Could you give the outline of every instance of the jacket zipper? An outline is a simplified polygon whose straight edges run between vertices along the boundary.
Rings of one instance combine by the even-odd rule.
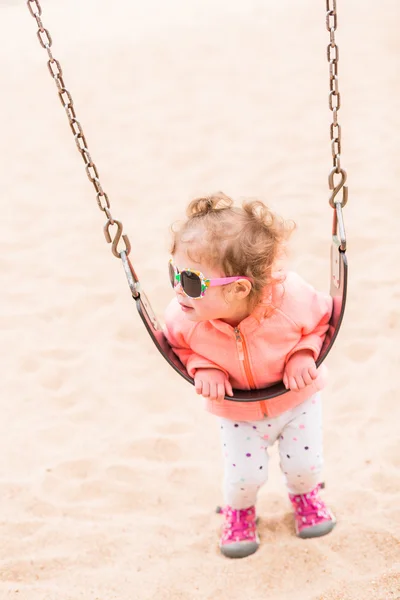
[[[241,333],[241,332],[238,326],[234,330],[238,352],[239,360],[243,362],[245,372],[248,382],[250,389],[256,389],[256,387],[253,376],[251,370],[246,343],[244,338]]]
[[[245,373],[250,389],[256,389],[256,387],[253,376],[251,370],[248,352],[245,340],[238,326],[234,330],[238,352],[239,360],[243,362]],[[265,401],[261,401],[260,406],[262,411],[265,416],[268,416],[268,412],[267,407]]]

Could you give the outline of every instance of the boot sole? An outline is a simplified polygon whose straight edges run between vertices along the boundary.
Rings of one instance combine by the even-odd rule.
[[[220,546],[220,550],[222,554],[226,557],[231,558],[243,558],[249,556],[253,554],[258,550],[259,546],[259,540],[254,542],[238,542],[230,544],[222,545]]]
[[[319,537],[326,535],[332,531],[336,524],[336,520],[332,518],[332,520],[310,527],[304,529],[298,532],[296,530],[296,534],[299,538],[304,539]]]

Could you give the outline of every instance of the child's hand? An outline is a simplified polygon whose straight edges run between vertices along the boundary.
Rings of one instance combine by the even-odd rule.
[[[283,382],[286,388],[294,391],[298,391],[310,384],[317,378],[317,367],[311,351],[307,350],[300,350],[291,356],[286,365],[283,377]]]
[[[200,394],[204,397],[219,401],[223,400],[225,393],[228,395],[233,395],[233,390],[228,378],[226,377],[225,373],[218,369],[209,368],[207,369],[198,369],[194,375],[195,387],[197,394]]]

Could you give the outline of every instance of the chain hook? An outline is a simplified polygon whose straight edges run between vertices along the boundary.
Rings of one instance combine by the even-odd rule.
[[[344,185],[347,178],[347,174],[345,170],[340,167],[339,172],[335,166],[330,172],[328,177],[329,185],[329,189],[333,190],[333,191],[329,200],[329,203],[332,208],[335,208],[335,204],[340,201],[335,201],[335,197],[340,191],[343,187],[343,197],[340,203],[343,208],[346,204],[348,199],[348,188]],[[342,176],[340,181],[335,187],[334,179],[335,174]]]
[[[119,242],[122,236],[122,238],[125,244],[125,249],[120,252],[126,252],[126,256],[128,256],[131,250],[131,245],[128,236],[122,234],[123,230],[123,226],[121,222],[115,219],[112,224],[110,218],[104,227],[104,233],[107,243],[112,243],[112,252],[117,258],[121,258],[120,253],[117,248]],[[118,227],[113,240],[110,233],[110,226],[115,225],[114,224]]]

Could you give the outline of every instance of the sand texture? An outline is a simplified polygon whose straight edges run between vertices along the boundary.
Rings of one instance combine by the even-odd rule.
[[[102,233],[104,221],[46,65],[47,56],[36,38],[36,25],[23,0],[0,0],[1,133],[0,336],[1,417],[0,422],[0,600],[392,600],[400,598],[399,364],[400,320],[400,144],[400,3],[394,0],[366,3],[338,0],[338,30],[343,166],[348,172],[349,200],[345,212],[350,270],[348,306],[342,331],[327,362],[331,380],[324,394],[325,496],[338,518],[337,528],[327,537],[304,541],[295,537],[292,516],[274,450],[269,480],[259,499],[261,550],[247,559],[232,562],[218,552],[222,470],[217,425],[191,387],[174,373],[156,352],[139,319],[120,263],[111,253]],[[116,218],[121,219],[132,244],[131,259],[159,317],[172,296],[167,277],[168,229],[193,196],[220,190],[236,198],[258,197],[299,226],[292,244],[291,265],[319,289],[328,289],[331,210],[328,205],[328,174],[332,164],[329,135],[327,33],[324,1],[254,0],[43,1],[43,21],[53,37],[54,56],[61,61],[65,80]]]

